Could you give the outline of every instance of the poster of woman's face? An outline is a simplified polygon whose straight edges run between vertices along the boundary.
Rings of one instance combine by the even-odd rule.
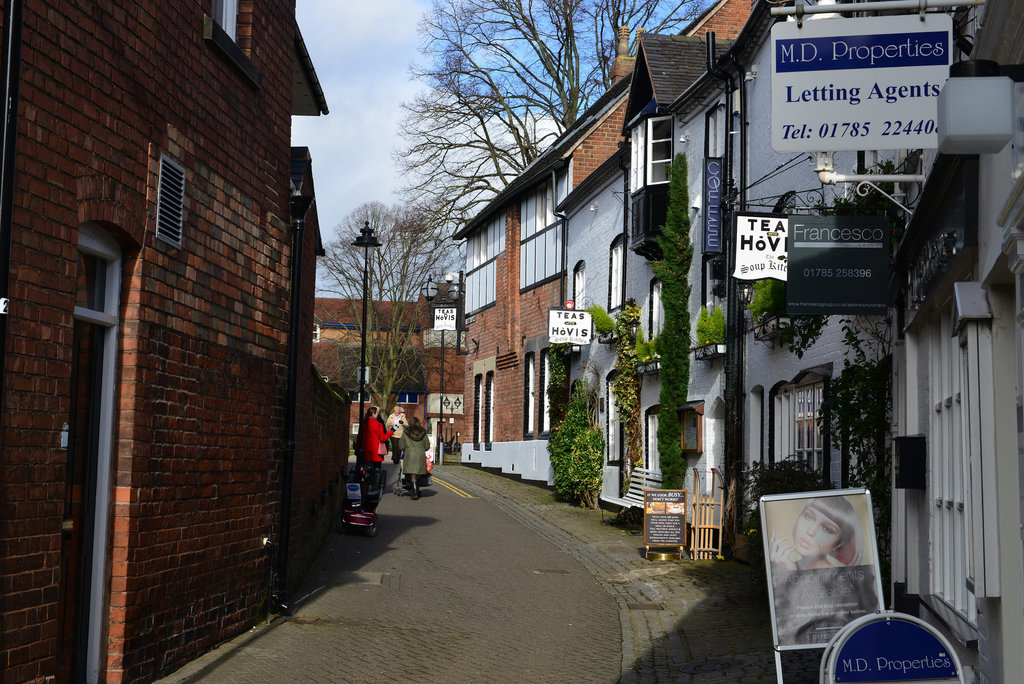
[[[775,643],[778,649],[823,647],[842,626],[862,615],[879,610],[883,606],[869,491],[848,489],[765,496],[760,501]]]

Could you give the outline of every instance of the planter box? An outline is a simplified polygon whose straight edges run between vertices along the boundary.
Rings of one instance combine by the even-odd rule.
[[[597,335],[597,339],[598,343],[603,344],[609,345],[614,343],[615,339],[615,333],[601,333]]]
[[[710,361],[719,358],[724,357],[726,352],[726,345],[723,343],[714,343],[698,347],[693,349],[695,360],[702,361]]]
[[[660,372],[660,359],[655,359],[655,360],[638,365],[638,373],[642,375],[656,373]]]
[[[763,321],[754,326],[754,335],[755,339],[763,341],[772,340],[779,336],[784,329],[789,326],[790,318],[785,316],[774,316]]]

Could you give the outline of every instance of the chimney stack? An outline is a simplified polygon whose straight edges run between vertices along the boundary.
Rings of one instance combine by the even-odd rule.
[[[617,82],[632,72],[635,62],[635,58],[629,56],[629,41],[630,31],[628,26],[620,26],[618,30],[615,51],[615,56],[611,68],[610,79],[613,84]]]

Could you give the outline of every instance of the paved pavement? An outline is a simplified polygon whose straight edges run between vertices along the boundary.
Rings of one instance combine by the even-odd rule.
[[[377,537],[332,534],[297,598],[291,619],[278,618],[220,646],[162,681],[166,684],[281,681],[296,682],[641,682],[776,682],[767,600],[751,587],[748,566],[728,561],[646,560],[641,537],[605,523],[602,513],[558,503],[550,491],[470,467],[443,465],[435,469],[435,483],[419,501],[387,494],[380,507],[381,520]],[[817,682],[819,650],[784,653],[783,668],[786,684]]]

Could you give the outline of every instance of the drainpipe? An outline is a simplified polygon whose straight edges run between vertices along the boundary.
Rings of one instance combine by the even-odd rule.
[[[298,360],[298,348],[301,319],[300,314],[305,217],[314,198],[310,195],[304,195],[296,192],[291,195],[289,203],[294,235],[292,255],[292,272],[288,353],[288,386],[286,399],[285,442],[281,499],[281,524],[278,547],[276,551],[277,571],[277,590],[274,598],[278,606],[287,613],[288,607],[286,600],[294,462],[296,450],[296,419]]]
[[[554,214],[560,221],[561,243],[561,263],[560,296],[558,306],[563,307],[566,301],[567,279],[567,216],[563,213],[556,210]],[[557,170],[553,168],[551,171],[552,195],[552,200],[553,206],[557,206]]]
[[[7,0],[3,46],[5,70],[3,74],[4,124],[0,146],[2,169],[0,173],[0,416],[4,416],[4,382],[6,354],[6,335],[13,226],[14,182],[18,118],[23,23],[23,0]]]
[[[733,98],[736,88],[732,75],[720,68],[715,59],[715,32],[708,32],[706,43],[706,65],[708,73],[722,82],[726,105],[726,126],[724,172],[726,183],[722,213],[724,232],[723,248],[726,252],[726,302],[727,328],[725,370],[725,410],[726,420],[723,462],[726,488],[730,489],[729,498],[735,507],[732,511],[723,511],[723,533],[732,537],[738,523],[742,494],[740,479],[742,466],[741,403],[739,395],[743,330],[742,326],[743,318],[739,311],[738,290],[736,280],[732,275],[735,269],[734,238],[732,228],[734,211],[733,156]],[[732,529],[725,529],[725,519],[732,514]]]

